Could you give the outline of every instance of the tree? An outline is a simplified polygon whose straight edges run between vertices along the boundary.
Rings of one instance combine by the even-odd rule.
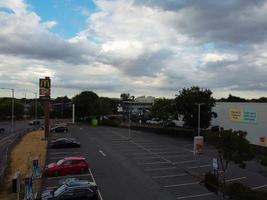
[[[11,98],[2,98],[0,101],[0,118],[4,119],[5,118],[11,118],[12,100]],[[14,102],[14,117],[18,119],[21,119],[23,117],[24,111],[24,106],[19,100],[15,99]]]
[[[174,100],[170,99],[160,98],[162,99],[157,99],[152,107],[151,113],[152,117],[155,117],[166,120],[173,116],[174,112]]]
[[[112,114],[116,112],[117,108],[117,102],[116,102],[113,100],[109,98],[105,97],[100,97],[99,100],[99,113],[97,114],[102,115]]]
[[[120,96],[120,97],[122,100],[123,101],[132,101],[136,98],[133,96],[132,96],[128,93],[122,93]]]
[[[242,131],[225,130],[218,133],[214,133],[214,132],[206,134],[206,138],[208,142],[212,144],[216,147],[219,160],[223,173],[223,180],[225,185],[225,175],[228,168],[230,162],[234,162],[236,164],[241,168],[245,168],[246,166],[246,161],[251,161],[254,157],[254,151],[248,140],[245,139],[247,133]]]
[[[184,115],[183,116],[183,120],[186,126],[188,126],[192,128],[197,128],[198,124],[198,103],[201,103],[201,113],[200,111],[201,120],[200,124],[201,128],[206,128],[210,126],[210,122],[212,117],[214,116],[214,112],[212,112],[212,108],[215,104],[215,100],[212,96],[212,94],[211,90],[207,89],[201,89],[197,86],[193,86],[193,87],[187,89],[185,88],[181,91],[179,91],[179,95],[176,95],[175,101],[176,107],[178,114]]]
[[[228,98],[222,98],[219,100],[217,101],[222,102],[247,102],[249,101],[245,99],[240,97],[234,96],[230,94],[229,94]]]
[[[75,104],[75,108],[76,116],[80,118],[83,117],[95,115],[97,115],[99,111],[99,104],[98,99],[99,99],[98,95],[91,91],[84,91],[74,97],[73,98],[73,103]]]

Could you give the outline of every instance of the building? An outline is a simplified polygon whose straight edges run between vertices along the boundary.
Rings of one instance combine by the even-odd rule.
[[[247,132],[247,138],[251,144],[267,146],[266,138],[267,140],[267,103],[263,103],[233,102],[217,102],[215,108],[214,106],[213,111],[217,113],[217,118],[213,118],[211,123],[213,126],[217,125],[226,129],[241,130]]]

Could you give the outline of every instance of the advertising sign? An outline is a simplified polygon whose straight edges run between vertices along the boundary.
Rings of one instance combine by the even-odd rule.
[[[229,116],[230,120],[234,122],[249,123],[257,123],[257,113],[253,111],[245,110],[234,108],[233,108],[229,110]]]
[[[204,147],[204,137],[202,136],[195,136],[194,139],[194,154],[199,154],[203,153]]]
[[[50,99],[51,87],[51,81],[49,77],[45,77],[45,79],[39,79],[39,95],[40,99]]]

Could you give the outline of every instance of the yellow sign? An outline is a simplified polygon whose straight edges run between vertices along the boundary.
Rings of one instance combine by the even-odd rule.
[[[50,88],[50,78],[46,77],[45,79],[40,79],[39,83],[39,87],[42,88]]]
[[[266,137],[264,136],[260,136],[259,140],[259,144],[263,146],[266,146]]]
[[[240,109],[230,109],[229,114],[230,120],[236,122],[242,122],[243,120],[243,111]]]

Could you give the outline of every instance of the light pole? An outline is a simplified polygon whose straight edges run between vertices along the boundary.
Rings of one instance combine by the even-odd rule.
[[[200,136],[200,122],[201,118],[200,114],[201,110],[201,105],[204,105],[204,103],[198,103],[195,105],[198,105],[198,136]]]
[[[129,113],[127,114],[129,114],[129,118],[128,131],[128,138],[130,141],[131,137],[131,133],[130,128],[131,124],[131,120],[130,116],[131,118],[130,113],[130,102],[128,108]]]
[[[14,131],[14,88],[2,88],[0,89],[7,90],[11,90],[12,92],[12,110],[11,113],[12,111],[11,122],[11,133],[15,132]]]

